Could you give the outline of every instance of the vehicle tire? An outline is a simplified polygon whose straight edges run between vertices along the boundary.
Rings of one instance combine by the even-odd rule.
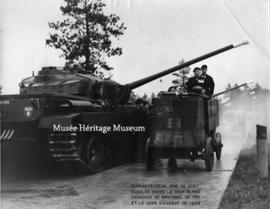
[[[214,154],[211,141],[212,138],[210,137],[208,137],[206,141],[205,154],[205,162],[206,170],[208,171],[212,171],[214,163]]]
[[[170,157],[168,161],[168,167],[172,169],[176,169],[177,167],[177,162],[175,157]]]
[[[86,141],[86,145],[84,155],[85,162],[87,167],[88,173],[96,173],[102,171],[104,168],[104,148],[102,140],[97,136],[93,136],[88,140]]]
[[[222,142],[221,134],[217,132],[215,135],[216,145],[216,156],[217,160],[220,160],[221,159],[222,149],[222,145],[223,147]]]
[[[147,170],[153,170],[154,168],[155,163],[157,158],[156,157],[155,149],[152,147],[148,147],[146,153],[146,166]]]
[[[155,159],[156,161],[155,156],[154,154],[155,154],[154,148],[149,146],[150,144],[150,137],[149,137],[146,142],[145,147],[145,161],[147,170],[152,170],[154,169]]]

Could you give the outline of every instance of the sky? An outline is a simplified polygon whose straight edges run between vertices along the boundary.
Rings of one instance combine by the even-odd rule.
[[[207,63],[209,74],[214,78],[216,85],[215,93],[223,90],[228,83],[244,83],[252,80],[270,89],[270,78],[269,11],[269,0],[240,0],[236,1],[228,0],[176,0],[172,1],[158,0],[104,0],[107,5],[105,11],[107,13],[116,13],[127,28],[124,35],[115,44],[123,48],[123,56],[110,58],[108,61],[113,68],[113,79],[121,84],[125,84],[172,67],[178,64],[181,59],[188,60],[239,41],[248,40],[251,44],[231,50],[198,63],[191,66],[193,68]],[[63,4],[63,0],[0,0],[0,84],[3,88],[1,93],[8,94],[15,94],[19,92],[18,83],[24,78],[31,76],[33,70],[36,74],[44,66],[63,66],[65,61],[59,57],[60,51],[45,46],[45,41],[49,34],[48,22],[55,21],[61,19],[61,14],[59,7]],[[145,94],[157,93],[162,90],[167,90],[174,78],[171,74],[134,90],[136,94]]]

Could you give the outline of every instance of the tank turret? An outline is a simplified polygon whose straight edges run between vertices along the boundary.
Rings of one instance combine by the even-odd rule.
[[[30,94],[53,93],[59,93],[77,95],[84,96],[88,96],[92,93],[92,89],[96,84],[101,82],[103,80],[95,76],[89,74],[85,74],[75,73],[69,70],[63,70],[63,68],[53,67],[43,67],[38,73],[38,75],[29,77],[25,79],[19,84],[20,88],[20,94]]]

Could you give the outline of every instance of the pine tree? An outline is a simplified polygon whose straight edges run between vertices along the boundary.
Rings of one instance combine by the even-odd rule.
[[[183,68],[179,70],[180,71],[172,74],[173,75],[177,77],[177,79],[172,80],[173,86],[173,88],[178,90],[180,92],[186,92],[186,82],[187,82],[189,77],[188,76],[189,73],[191,69],[188,65],[188,67]],[[183,64],[184,63],[184,59],[182,59],[179,63],[179,65]]]
[[[122,48],[113,46],[113,40],[118,39],[124,32],[126,28],[124,24],[119,22],[120,18],[114,14],[110,14],[108,15],[104,14],[103,10],[106,5],[100,0],[65,0],[65,5],[60,7],[63,16],[65,17],[63,21],[51,22],[50,21],[49,26],[53,31],[46,40],[46,44],[62,51],[61,56],[66,59],[66,65],[74,65],[85,70],[85,71],[93,73],[98,69],[112,70],[105,60],[105,58],[122,54]]]

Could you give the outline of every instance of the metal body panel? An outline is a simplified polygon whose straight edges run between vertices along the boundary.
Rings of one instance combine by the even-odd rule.
[[[151,133],[151,146],[163,148],[195,148],[199,149],[204,145],[205,141],[206,119],[206,109],[205,105],[207,104],[203,98],[199,97],[192,96],[188,97],[178,97],[175,95],[168,95],[164,97],[158,98],[154,101],[154,112],[155,116],[152,122]]]
[[[37,129],[38,120],[34,121],[19,122],[6,122],[1,124],[1,133],[0,135],[1,143],[4,142],[3,144],[15,141],[38,141],[40,137],[40,130]]]
[[[204,142],[205,136],[204,129],[194,130],[186,129],[188,130],[174,131],[176,132],[166,131],[155,131],[155,135],[153,138],[151,146],[163,148],[198,148],[202,147]]]
[[[73,121],[74,119],[79,117],[81,115],[78,113],[71,113],[73,114],[63,115],[56,115],[41,117],[38,125],[37,128],[43,128],[51,130],[53,127],[53,125],[60,124],[63,126],[68,126],[73,124]]]
[[[81,116],[81,122],[91,125],[110,126],[120,124],[126,125],[126,126],[134,124],[134,122],[132,119],[132,114],[125,112],[93,112],[89,113],[82,113]]]
[[[30,121],[34,121],[38,119],[42,113],[41,108],[42,110],[42,107],[40,103],[40,99],[36,98],[19,98],[9,97],[5,98],[1,97],[0,109],[1,113],[1,121],[9,122],[13,122],[17,121],[18,122],[23,121],[25,122]]]
[[[219,111],[218,100],[216,99],[211,99],[207,101],[207,108],[208,108],[207,112],[208,116],[207,115],[208,121],[208,131],[212,131],[213,130],[217,127],[219,126]]]

